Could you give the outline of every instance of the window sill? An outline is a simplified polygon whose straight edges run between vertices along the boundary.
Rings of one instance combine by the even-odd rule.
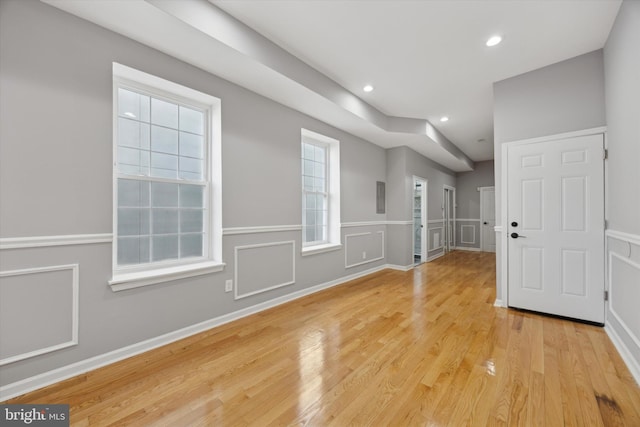
[[[302,256],[307,256],[322,253],[338,250],[342,248],[342,244],[338,243],[329,243],[331,244],[318,245],[306,247],[303,247],[301,253]]]
[[[225,263],[209,261],[195,264],[177,266],[140,272],[115,274],[108,283],[114,292],[146,286],[191,277],[222,271],[225,267]]]

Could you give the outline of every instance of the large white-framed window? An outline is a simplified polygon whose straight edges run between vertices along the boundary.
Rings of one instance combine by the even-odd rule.
[[[114,62],[113,67],[113,133],[114,137],[113,188],[113,227],[114,233],[112,290],[120,290],[218,271],[224,267],[222,260],[221,198],[220,99]]]
[[[334,139],[302,128],[301,135],[302,215],[302,254],[306,255],[338,249],[341,247],[340,231],[340,160],[339,141]]]

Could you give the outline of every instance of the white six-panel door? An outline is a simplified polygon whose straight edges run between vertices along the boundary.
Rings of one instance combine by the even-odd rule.
[[[508,149],[507,222],[504,227],[508,234],[508,306],[532,310],[600,323],[604,323],[604,183],[603,134],[511,146]]]
[[[495,187],[480,187],[481,229],[481,250],[487,252],[496,252],[496,237],[494,228],[495,226]]]

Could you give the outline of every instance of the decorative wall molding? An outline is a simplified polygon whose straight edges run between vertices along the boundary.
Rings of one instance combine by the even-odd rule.
[[[386,221],[386,224],[389,225],[413,225],[413,220],[408,220],[410,221]]]
[[[442,244],[442,233],[439,237],[438,246],[434,246],[433,244],[434,236],[433,234],[429,235],[428,233],[428,247],[427,251],[429,252],[437,250],[442,249],[443,245]],[[434,231],[435,230],[439,230],[444,231],[444,226],[436,226],[438,227],[434,227],[428,228],[428,232]]]
[[[71,340],[35,350],[29,352],[8,357],[0,360],[0,366],[15,362],[76,345],[78,344],[79,314],[79,264],[69,264],[67,265],[60,265],[5,271],[0,272],[0,277],[4,278],[25,275],[47,273],[47,272],[71,270],[72,274],[71,289],[72,306],[71,319]]]
[[[45,236],[20,237],[4,238],[0,238],[0,250],[29,248],[74,245],[80,245],[102,243],[111,243],[114,236],[110,233],[104,233],[102,234],[87,234],[67,235]]]
[[[438,253],[428,257],[426,260],[426,262],[430,262],[434,260],[444,256],[445,255],[444,251]]]
[[[482,251],[481,248],[475,247],[465,247],[457,246],[453,249],[457,250],[468,251],[480,252]]]
[[[633,356],[629,350],[615,330],[609,325],[605,323],[604,329],[631,373],[635,380],[636,384],[640,385],[640,364]]]
[[[411,270],[413,266],[382,265],[374,268],[342,277],[338,279],[313,286],[239,310],[217,317],[156,337],[83,360],[28,378],[0,387],[0,402],[23,394],[105,366],[151,350],[228,323],[303,297],[386,269],[405,271]]]
[[[476,225],[461,225],[461,229],[460,238],[461,238],[460,242],[464,244],[471,244],[475,245],[476,243]],[[464,232],[465,227],[470,228],[471,228],[472,232],[473,240],[471,241],[465,241],[464,238],[465,233]]]
[[[605,236],[612,238],[629,243],[640,246],[640,235],[633,234],[614,230],[609,229],[605,231]]]
[[[234,247],[234,280],[235,284],[234,289],[234,300],[240,299],[286,286],[295,284],[295,241],[291,241],[273,242],[261,244],[257,244],[238,246]],[[239,252],[243,250],[280,246],[284,245],[291,245],[292,269],[291,276],[291,280],[254,291],[242,294],[239,293],[240,284],[239,283]]]
[[[640,338],[636,334],[629,326],[623,317],[617,313],[616,309],[613,305],[615,292],[617,291],[613,281],[614,267],[614,258],[630,266],[638,271],[638,277],[640,277],[640,264],[635,262],[616,253],[610,251],[609,254],[608,278],[609,284],[609,292],[610,292],[608,304],[609,312],[622,327],[626,333],[633,341],[639,350],[640,348]]]
[[[232,227],[228,227],[223,229],[223,235],[232,235],[251,234],[264,233],[275,232],[298,231],[302,231],[302,225],[297,224],[295,225],[287,225],[265,226]]]
[[[482,220],[478,218],[456,218],[455,221],[468,222],[479,222]]]
[[[349,238],[361,236],[372,235],[375,233],[373,232],[369,232],[349,234],[345,235],[345,269],[351,268],[373,262],[383,260],[385,257],[385,244],[384,231],[378,231],[374,234],[381,234],[381,257],[370,259],[364,260],[360,262],[352,264],[348,264],[348,253],[349,255],[348,246]]]
[[[428,220],[427,223],[430,224],[440,223],[444,223],[446,221],[443,219],[436,219],[432,220]]]
[[[364,221],[360,222],[350,222],[342,223],[341,226],[343,228],[355,227],[376,226],[381,226],[387,225],[388,221]]]

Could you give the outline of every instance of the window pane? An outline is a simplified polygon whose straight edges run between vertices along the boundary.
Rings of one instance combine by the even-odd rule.
[[[119,265],[124,265],[144,263],[149,262],[149,237],[125,237],[123,238],[118,238],[118,252],[117,256]]]
[[[204,187],[196,185],[180,184],[180,207],[187,207],[204,208]]]
[[[315,167],[314,174],[317,178],[318,177],[324,178],[325,174],[325,165],[321,163],[315,163],[314,165]]]
[[[149,206],[149,182],[123,179],[118,179],[118,207],[144,207]]]
[[[154,124],[172,128],[173,129],[178,129],[178,105],[154,98],[151,99],[151,122]]]
[[[313,242],[316,240],[315,233],[315,226],[313,227],[306,227],[305,230],[305,242]]]
[[[202,180],[202,175],[203,161],[198,159],[194,159],[186,157],[180,157],[180,177],[184,179],[193,179]]]
[[[135,166],[138,168],[130,169],[128,170],[135,170],[137,174],[141,173],[140,166],[143,166],[148,155],[147,151],[124,147],[118,147],[118,167],[120,171],[124,172],[121,166]]]
[[[315,184],[315,191],[324,192],[325,192],[325,179],[323,178],[314,178]]]
[[[326,224],[325,220],[324,211],[316,211],[316,222],[315,220],[316,225],[324,225]]]
[[[324,163],[325,161],[325,148],[318,146],[314,146],[314,158],[316,162],[320,162]]]
[[[314,158],[314,146],[306,143],[303,143],[303,151],[302,149],[303,158],[309,160],[313,160]]]
[[[172,235],[170,236],[153,236],[152,239],[153,261],[159,261],[169,259],[178,259],[178,235]]]
[[[180,130],[200,135],[203,135],[204,125],[204,115],[202,112],[181,106],[179,109],[180,119]]]
[[[125,208],[118,208],[118,236],[137,235],[149,235],[149,209]]]
[[[127,146],[137,148],[149,149],[149,125],[132,120],[120,117],[118,120],[118,146]]]
[[[309,209],[315,209],[316,207],[316,195],[312,194],[308,194],[304,195],[305,200],[305,204],[304,208]]]
[[[149,97],[123,88],[118,88],[118,116],[132,118],[144,122],[149,122]]]
[[[201,159],[204,157],[203,151],[203,137],[187,133],[180,132],[180,156],[186,156]]]
[[[312,227],[315,226],[316,223],[315,218],[316,220],[315,210],[307,210],[306,212],[305,225],[308,226]]]
[[[152,152],[151,155],[151,167],[152,165],[151,174],[153,176],[167,178],[177,178],[178,163],[178,157],[173,155],[164,154]]]
[[[165,234],[178,233],[178,219],[179,215],[177,209],[152,209],[152,234]]]
[[[306,176],[314,176],[314,162],[313,162],[309,160],[305,160],[304,163],[304,167],[303,174]]]
[[[310,177],[303,177],[304,186],[304,190],[309,191],[313,191],[314,189],[314,178]]]
[[[180,258],[198,256],[203,256],[203,234],[189,234],[187,235],[182,235],[180,238]]]
[[[172,154],[178,154],[178,132],[175,130],[165,128],[157,126],[151,126],[151,151]]]
[[[327,209],[326,202],[326,197],[323,195],[316,195],[316,209],[322,210],[326,210]]]
[[[151,185],[151,198],[153,207],[177,207],[178,205],[179,197],[178,199],[179,184],[165,183],[153,182]]]
[[[204,232],[203,223],[203,210],[181,210],[180,215],[180,233],[193,232]]]

